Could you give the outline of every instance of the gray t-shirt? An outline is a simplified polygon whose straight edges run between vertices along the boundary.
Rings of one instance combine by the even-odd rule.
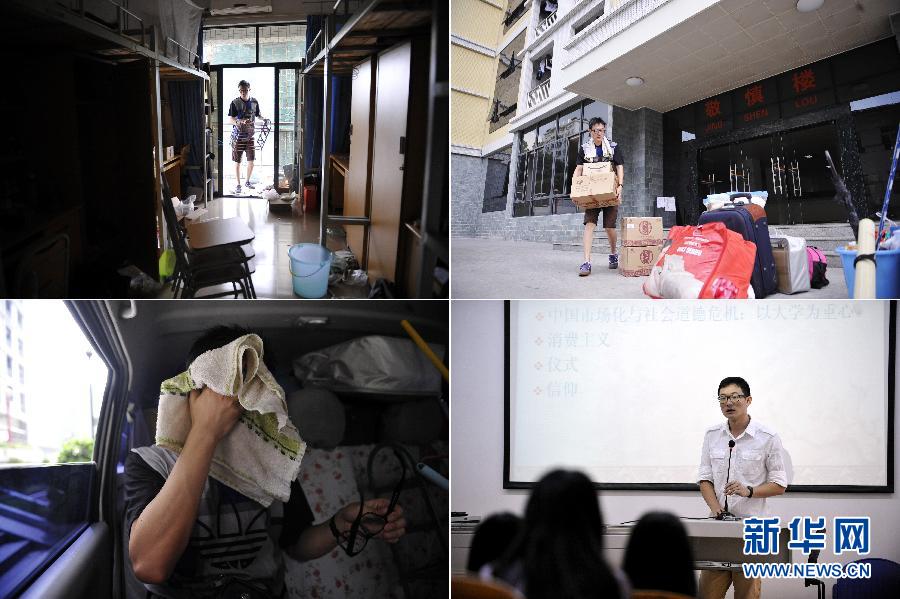
[[[274,502],[267,508],[211,478],[207,478],[201,497],[198,515],[187,546],[169,580],[163,585],[144,585],[155,595],[174,599],[217,596],[224,585],[236,578],[275,598],[284,594],[284,563],[282,549],[295,543],[304,529],[312,525],[313,515],[298,482],[293,482],[289,503]],[[125,461],[125,525],[129,535],[134,521],[162,488],[178,457],[175,452],[155,445],[133,449]]]

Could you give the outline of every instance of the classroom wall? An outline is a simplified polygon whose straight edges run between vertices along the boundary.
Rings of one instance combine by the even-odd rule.
[[[452,303],[452,321],[451,360],[454,370],[452,381],[451,424],[451,510],[484,516],[499,511],[523,512],[528,491],[503,490],[504,372],[504,303],[499,301],[457,300]],[[880,557],[900,562],[900,495],[894,494],[830,494],[819,496],[807,493],[789,494],[768,500],[771,514],[788,520],[797,515],[824,516],[828,518],[829,534],[832,516],[871,516],[871,557]],[[605,523],[616,523],[635,520],[649,510],[667,510],[681,516],[703,517],[708,511],[698,492],[673,492],[601,491],[601,505]],[[764,581],[763,593],[783,597],[814,597],[814,589],[804,589],[802,581]],[[820,562],[853,562],[857,554],[837,556],[822,551]],[[894,486],[900,484],[900,478],[895,441],[894,454]],[[894,434],[900,429],[899,410],[895,410]],[[826,581],[829,598],[834,579]],[[597,385],[602,385],[603,375],[598,374]],[[697,438],[698,455],[702,440]]]

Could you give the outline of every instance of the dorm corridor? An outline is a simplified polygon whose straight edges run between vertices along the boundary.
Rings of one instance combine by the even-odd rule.
[[[202,297],[269,298],[442,298],[449,294],[447,3],[436,0],[343,0],[327,4],[277,0],[16,0],[4,3],[0,54],[11,69],[2,104],[8,117],[2,152],[8,175],[0,189],[0,297],[177,298]]]

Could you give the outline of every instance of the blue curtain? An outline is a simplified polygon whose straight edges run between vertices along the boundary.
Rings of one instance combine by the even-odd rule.
[[[187,166],[203,166],[203,158],[202,151],[204,128],[204,110],[202,88],[202,81],[167,81],[177,151],[185,144],[190,144]],[[202,169],[185,169],[181,171],[193,187],[205,188]]]
[[[304,83],[304,101],[306,110],[304,115],[305,135],[304,144],[305,170],[319,170],[321,166],[323,81],[321,77],[308,77]],[[329,153],[349,153],[349,141],[351,78],[347,76],[333,76],[329,78],[332,92],[332,100],[329,108],[332,127],[332,140]],[[323,20],[321,15],[308,15],[306,39],[308,49],[312,40],[321,29]],[[343,20],[339,20],[335,29],[339,30]]]

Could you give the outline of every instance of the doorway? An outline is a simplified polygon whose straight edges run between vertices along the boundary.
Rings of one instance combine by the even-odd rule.
[[[223,68],[221,72],[221,82],[222,96],[218,105],[222,108],[219,112],[222,148],[221,153],[222,164],[220,171],[222,178],[221,188],[223,195],[240,196],[260,196],[263,188],[268,185],[274,184],[275,158],[273,133],[266,134],[257,118],[252,146],[256,150],[249,182],[254,185],[253,189],[244,186],[250,165],[246,155],[241,156],[239,178],[232,157],[232,132],[234,128],[228,115],[231,102],[239,98],[238,85],[242,80],[250,83],[250,96],[258,101],[261,118],[270,120],[270,129],[275,121],[274,117],[276,100],[275,77],[275,67],[245,67]],[[239,179],[242,185],[239,190],[237,186]]]
[[[213,103],[210,147],[218,148],[213,170],[217,196],[259,197],[266,186],[273,185],[280,191],[288,191],[292,183],[297,179],[295,171],[299,158],[299,104],[301,81],[298,63],[277,63],[265,66],[225,66],[212,69],[210,80],[212,89],[216,96]],[[246,154],[242,156],[240,175],[242,186],[240,193],[236,193],[237,175],[232,155],[231,139],[233,127],[228,116],[230,103],[238,96],[238,82],[245,80],[251,84],[250,95],[258,101],[262,118],[270,119],[270,130],[261,148],[256,150],[251,181],[255,184],[253,189],[243,187],[248,169]],[[258,120],[254,136],[258,148],[261,129]]]
[[[833,199],[835,194],[824,152],[829,152],[840,175],[841,167],[837,131],[834,120],[812,126],[776,133],[701,150],[699,154],[699,187],[702,195],[735,191],[768,191],[766,210],[769,223],[775,225],[809,224],[847,221],[846,211]]]

